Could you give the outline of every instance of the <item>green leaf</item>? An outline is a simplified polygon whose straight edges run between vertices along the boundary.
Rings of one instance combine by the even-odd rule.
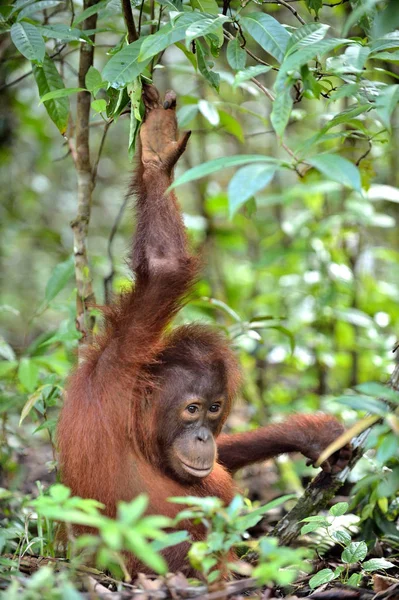
[[[43,10],[54,7],[60,4],[62,0],[40,0],[28,5],[20,11],[17,18],[20,20],[30,15]]]
[[[228,188],[229,214],[231,219],[234,215],[245,202],[270,183],[277,169],[277,165],[273,164],[250,164],[239,169],[232,178],[229,183]]]
[[[316,23],[309,23],[295,30],[292,34],[287,46],[287,56],[300,48],[319,41],[324,38],[330,26],[326,24]]]
[[[93,44],[85,33],[85,32],[76,28],[72,28],[64,24],[55,24],[51,25],[40,26],[39,29],[44,37],[57,39],[63,41],[85,41],[91,44]]]
[[[219,91],[220,78],[219,74],[214,72],[210,69],[206,59],[206,52],[205,48],[199,40],[197,40],[196,45],[196,50],[197,62],[198,68],[201,74],[216,91]]]
[[[13,361],[15,358],[15,353],[12,347],[8,344],[4,338],[0,335],[0,357],[1,357],[9,361]]]
[[[186,31],[191,24],[207,20],[208,16],[197,12],[188,12],[180,15],[175,19],[173,23],[169,23],[160,28],[158,32],[145,38],[142,43],[141,50],[138,57],[139,62],[147,61],[157,54],[173,44],[186,38]]]
[[[332,38],[330,39],[323,39],[319,41],[300,48],[297,51],[290,54],[285,58],[279,70],[274,87],[276,91],[283,91],[285,86],[288,75],[291,71],[297,71],[304,65],[317,56],[322,55],[338,47],[350,42],[350,40]]]
[[[107,103],[105,99],[99,99],[92,101],[91,104],[92,109],[96,112],[99,113],[106,111],[107,105]]]
[[[217,109],[214,104],[206,100],[202,99],[198,101],[198,108],[201,113],[207,120],[211,125],[215,126],[219,124],[220,120],[219,114]]]
[[[173,182],[169,189],[172,189],[186,183],[196,180],[214,173],[226,168],[243,165],[254,162],[269,163],[279,164],[278,160],[270,157],[258,155],[237,155],[235,156],[223,157],[212,160],[192,168],[187,171]]]
[[[338,529],[340,530],[332,531],[331,533],[331,537],[335,540],[341,544],[346,545],[351,542],[351,536],[349,532],[344,529]]]
[[[197,116],[198,112],[198,104],[188,104],[183,106],[178,109],[177,114],[177,119],[179,128],[184,128]]]
[[[266,13],[258,12],[244,16],[240,20],[240,24],[248,34],[252,36],[255,41],[266,51],[274,57],[280,64],[283,60],[284,56],[290,36],[286,29],[275,19]]]
[[[311,589],[314,589],[318,587],[335,579],[335,575],[333,571],[330,569],[326,568],[321,570],[309,580],[309,585]]]
[[[393,433],[385,435],[378,447],[376,457],[377,461],[382,465],[386,464],[388,460],[398,455],[399,437]]]
[[[45,44],[42,36],[38,28],[31,24],[26,22],[14,23],[11,28],[11,38],[14,44],[21,54],[31,61],[37,61],[41,63],[43,62],[45,54]]]
[[[36,389],[39,377],[39,368],[38,364],[31,359],[25,357],[20,360],[18,372],[18,378],[20,382],[23,386],[28,392],[32,392]]]
[[[58,264],[54,269],[47,283],[45,293],[45,299],[47,303],[50,303],[67,284],[73,276],[74,272],[74,260],[72,256],[63,262]]]
[[[306,161],[314,167],[327,178],[342,184],[359,192],[361,192],[361,178],[358,168],[352,163],[346,159],[336,154],[321,154]]]
[[[219,12],[219,8],[217,3],[216,0],[191,0],[191,5],[193,9],[197,8],[199,10],[206,13],[213,14],[218,14]]]
[[[399,85],[390,85],[383,88],[380,92],[376,101],[376,112],[386,128],[390,131],[391,125],[391,120],[392,114],[397,105],[399,101]]]
[[[226,54],[227,60],[232,69],[239,71],[244,69],[246,63],[247,55],[244,49],[240,47],[240,42],[238,38],[234,38],[228,42]]]
[[[208,35],[217,32],[220,27],[226,22],[230,22],[232,20],[227,17],[223,15],[219,15],[215,17],[211,16],[203,18],[204,19],[197,20],[187,27],[186,32],[186,42],[191,43],[194,39]]]
[[[244,531],[255,526],[261,519],[264,515],[267,512],[291,499],[296,499],[296,494],[289,494],[280,497],[252,511],[248,514],[240,517],[236,517],[235,521],[238,531]]]
[[[347,395],[349,396],[341,396],[335,399],[336,401],[342,404],[349,406],[355,410],[371,412],[373,414],[379,415],[383,417],[387,415],[389,409],[383,401],[367,396],[352,395],[354,396]]]
[[[24,406],[21,412],[19,423],[19,426],[21,426],[26,417],[27,417],[35,405],[41,397],[41,395],[40,391],[34,392],[36,393],[31,394]]]
[[[270,71],[271,67],[264,65],[257,65],[255,66],[251,66],[237,73],[236,74],[233,84],[233,88],[235,88],[245,81],[249,80],[254,77],[256,77],[261,74]]]
[[[235,136],[240,142],[244,143],[245,139],[241,123],[231,115],[225,111],[219,110],[220,123],[227,132]]]
[[[344,515],[347,511],[350,505],[346,502],[338,502],[329,509],[329,513],[333,516],[336,517]]]
[[[305,0],[308,9],[310,13],[312,9],[315,13],[315,16],[318,17],[318,13],[321,8],[322,8],[323,2],[322,0]]]
[[[123,88],[129,83],[133,81],[136,77],[142,73],[149,62],[150,58],[144,61],[138,62],[141,47],[143,42],[140,39],[126,46],[112,57],[105,66],[102,72],[102,78],[110,83],[113,88]]]
[[[344,563],[348,564],[352,564],[358,562],[362,562],[366,556],[368,551],[367,544],[362,541],[360,542],[351,542],[345,549],[342,553],[341,558]]]
[[[277,135],[280,137],[282,136],[289,121],[290,116],[292,111],[293,101],[291,95],[290,89],[287,89],[277,94],[275,99],[273,103],[272,111],[270,118],[272,125]]]
[[[87,18],[97,13],[102,9],[106,7],[108,0],[103,0],[89,7],[80,13],[76,16],[73,22],[73,25],[77,25],[83,21]]]
[[[156,540],[151,543],[152,548],[156,551],[159,552],[165,549],[181,543],[190,540],[188,532],[184,530],[179,531],[175,531],[167,534],[162,539]]]
[[[127,548],[144,563],[157,573],[163,574],[167,572],[167,565],[163,557],[153,550],[150,544],[147,543],[141,535],[139,535],[135,529],[129,529],[124,532],[127,540]]]
[[[374,382],[366,382],[355,387],[359,392],[363,393],[379,398],[384,398],[396,403],[399,403],[399,392],[388,387],[382,384]]]
[[[96,94],[101,87],[104,87],[104,82],[103,84],[101,73],[97,69],[92,66],[91,65],[86,75],[85,82],[86,87],[89,92]]]
[[[87,91],[83,88],[61,88],[63,89],[59,89],[51,91],[43,95],[40,99],[40,104],[49,100],[51,100],[66,97],[82,91]]]
[[[313,523],[309,523],[301,527],[301,534],[304,535],[311,532],[315,531],[320,528],[321,524],[319,522],[315,522]]]
[[[360,584],[362,577],[362,573],[353,573],[349,578],[346,583],[346,585],[354,587],[356,587]]]
[[[57,89],[62,89],[65,87],[62,79],[58,72],[54,62],[46,54],[42,66],[36,65],[33,66],[33,73],[38,87],[40,98],[48,93]],[[55,124],[61,133],[64,134],[68,125],[69,109],[69,99],[64,97],[46,101],[45,100],[44,105],[51,119]]]
[[[383,558],[375,558],[364,562],[362,565],[362,569],[366,571],[366,572],[370,572],[378,570],[382,570],[389,569],[395,567],[395,565],[389,561]]]

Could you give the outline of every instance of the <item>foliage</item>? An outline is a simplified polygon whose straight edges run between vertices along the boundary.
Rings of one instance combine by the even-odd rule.
[[[399,322],[398,237],[395,230],[399,199],[398,139],[399,57],[398,11],[394,1],[329,3],[313,0],[281,4],[211,0],[131,2],[137,40],[127,32],[119,0],[102,0],[93,4],[52,0],[12,0],[0,8],[1,43],[0,86],[4,100],[0,109],[1,249],[3,274],[1,307],[0,368],[2,548],[17,557],[35,552],[55,554],[53,519],[78,512],[82,523],[94,518],[101,533],[83,541],[104,564],[121,565],[119,553],[131,546],[122,513],[111,524],[90,501],[70,498],[62,487],[54,487],[31,504],[36,472],[31,465],[45,465],[39,476],[45,487],[56,475],[55,427],[66,377],[75,362],[80,333],[75,329],[77,272],[72,255],[74,245],[68,223],[76,219],[76,130],[81,102],[90,102],[90,178],[97,184],[88,236],[90,265],[81,274],[86,281],[94,274],[95,296],[101,304],[108,283],[116,294],[130,284],[123,259],[130,230],[129,214],[118,216],[129,159],[133,156],[143,111],[140,99],[142,84],[152,80],[162,89],[173,88],[178,94],[180,128],[193,130],[188,150],[177,170],[174,186],[182,202],[192,243],[206,254],[208,264],[191,300],[178,318],[180,323],[199,318],[225,330],[238,353],[244,370],[243,399],[229,425],[239,431],[296,411],[328,410],[350,424],[367,412],[384,421],[374,427],[366,443],[367,452],[352,474],[349,508],[360,516],[358,537],[340,541],[344,566],[377,540],[397,550],[399,543],[395,522],[399,511],[398,414],[394,408],[398,395],[373,382],[385,382],[391,372]],[[194,543],[190,560],[207,559],[203,571],[212,581],[216,558],[226,562],[229,548],[256,545],[244,532],[258,509],[237,499],[231,507],[198,505],[198,499],[187,511],[208,522],[211,544]],[[293,576],[290,565],[304,570],[302,549],[277,548],[273,539],[263,538],[256,544],[261,562],[253,574],[268,584],[285,585]],[[47,567],[29,580],[19,573],[6,597],[55,598],[59,588],[69,592],[67,574],[54,575]],[[251,492],[266,503],[272,495],[301,490],[311,471],[301,462],[276,462],[278,473],[265,491],[257,481]],[[358,575],[351,581],[347,566],[315,575],[312,586],[336,578],[358,584]],[[143,527],[141,551],[160,568],[157,542]],[[93,49],[95,55],[82,80],[79,75],[81,55]],[[356,563],[363,573],[386,565],[364,557]],[[330,530],[336,515],[306,522]],[[138,514],[129,531],[136,531],[146,518]],[[10,558],[1,558],[1,569],[8,574]],[[163,537],[161,521],[152,528]],[[125,511],[138,509],[133,500]],[[39,517],[29,516],[34,505]]]
[[[353,541],[350,533],[347,528],[334,527],[334,522],[341,516],[345,514],[349,506],[347,502],[339,502],[331,507],[328,516],[314,516],[303,519],[307,524],[302,527],[302,534],[309,533],[320,529],[337,544],[343,549],[341,555],[341,560],[343,564],[336,567],[334,571],[329,568],[325,568],[317,572],[311,579],[309,583],[310,587],[314,589],[333,580],[338,579],[342,582],[355,587],[359,585],[362,579],[362,571],[366,573],[393,568],[395,565],[384,558],[373,558],[365,561],[368,551],[368,545],[363,541]],[[360,562],[361,571],[349,574],[349,569],[355,565]]]

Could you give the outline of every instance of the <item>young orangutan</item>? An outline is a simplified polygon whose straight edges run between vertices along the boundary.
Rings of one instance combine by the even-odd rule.
[[[231,473],[247,465],[287,452],[300,452],[313,461],[344,430],[334,417],[321,414],[293,416],[283,423],[269,425],[250,432],[233,435],[220,435],[239,385],[239,368],[229,344],[220,333],[207,326],[196,324],[179,327],[171,333],[165,329],[181,307],[198,275],[199,260],[190,254],[180,211],[173,191],[167,191],[173,180],[173,168],[186,147],[190,133],[185,133],[178,141],[174,92],[168,92],[162,106],[155,88],[147,85],[144,95],[146,114],[140,133],[141,142],[133,185],[136,196],[137,226],[130,259],[135,281],[132,289],[105,311],[105,332],[95,339],[85,358],[71,377],[58,428],[58,436],[62,481],[78,496],[95,499],[105,504],[105,513],[114,518],[118,501],[129,501],[144,491],[149,497],[149,512],[174,517],[180,508],[166,499],[173,496],[217,496],[228,504],[237,491]],[[182,570],[186,562],[187,543],[163,551],[171,571]],[[346,465],[351,451],[346,447],[322,466],[325,471],[336,473]],[[135,557],[129,556],[129,570],[133,577],[140,565]],[[201,539],[203,532],[199,526],[190,524],[193,539]]]

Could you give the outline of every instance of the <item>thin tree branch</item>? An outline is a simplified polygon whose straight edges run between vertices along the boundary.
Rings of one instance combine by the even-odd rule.
[[[86,243],[91,211],[93,184],[89,142],[90,130],[89,126],[91,95],[87,90],[77,93],[76,134],[76,150],[75,165],[77,173],[78,191],[78,199],[77,214],[71,225],[74,237],[75,276],[77,288],[76,305],[77,309],[76,320],[76,327],[82,334],[81,343],[90,342],[95,317],[89,315],[89,307],[95,300],[88,260]],[[86,75],[94,60],[94,46],[83,41],[80,46],[79,70],[78,81],[79,87],[85,88]],[[83,30],[96,29],[97,17],[97,12],[83,21]],[[98,0],[84,0],[83,9],[85,10],[98,3]],[[94,43],[94,35],[90,37]]]
[[[122,0],[122,5],[123,15],[127,30],[128,34],[128,40],[129,44],[137,40],[138,36],[133,16],[130,0]]]
[[[303,18],[299,15],[298,11],[285,0],[278,0],[278,4],[282,5],[283,6],[289,10],[297,19],[302,25],[305,25],[306,23]]]

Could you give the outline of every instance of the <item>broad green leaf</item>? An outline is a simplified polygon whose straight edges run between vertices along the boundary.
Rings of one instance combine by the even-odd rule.
[[[67,97],[74,94],[83,91],[87,91],[83,88],[64,88],[60,89],[54,90],[43,95],[40,99],[40,103],[46,102],[46,101],[60,98]]]
[[[257,65],[255,66],[251,66],[247,68],[236,73],[233,85],[234,88],[245,81],[249,80],[259,75],[267,72],[271,70],[271,67],[264,65]]]
[[[144,105],[142,101],[142,82],[140,77],[137,77],[133,83],[128,85],[127,89],[131,102],[129,138],[128,149],[129,157],[133,159],[135,151],[137,137],[144,114]]]
[[[125,531],[126,540],[128,549],[132,551],[140,560],[156,572],[162,574],[167,572],[167,564],[162,556],[154,551],[150,544],[146,542],[142,536],[138,534],[134,528]]]
[[[22,19],[37,12],[51,8],[56,6],[60,4],[62,0],[40,0],[28,5],[19,12],[18,16],[18,20]]]
[[[352,395],[336,397],[336,401],[342,404],[349,406],[355,410],[370,412],[370,413],[382,416],[386,416],[388,412],[388,406],[382,401],[368,396]]]
[[[44,37],[57,39],[63,41],[85,41],[91,44],[92,43],[84,31],[74,28],[68,26],[64,24],[54,24],[50,25],[40,26],[39,29]]]
[[[273,103],[272,111],[270,118],[272,125],[277,135],[280,137],[282,136],[289,121],[290,116],[292,111],[293,101],[291,95],[290,89],[287,89],[278,93]]]
[[[351,542],[347,547],[342,553],[341,558],[344,563],[348,564],[352,564],[358,562],[362,562],[366,556],[368,552],[367,544],[362,541],[360,542]]]
[[[391,125],[391,120],[392,114],[394,110],[398,104],[399,100],[399,85],[390,85],[383,88],[380,92],[376,101],[376,111],[381,120],[386,128],[390,131]]]
[[[377,461],[382,465],[386,464],[388,460],[398,455],[399,438],[395,433],[391,433],[385,435],[379,446],[377,450],[376,457]]]
[[[321,154],[306,160],[315,168],[327,178],[342,184],[359,192],[361,192],[361,179],[359,170],[355,165],[346,159],[336,154]]]
[[[148,505],[148,497],[144,494],[140,494],[132,501],[128,503],[122,501],[118,506],[118,518],[123,524],[127,526],[131,526],[136,523],[138,519],[142,516],[146,509]]]
[[[113,88],[124,88],[127,84],[131,82],[139,75],[143,72],[150,60],[149,58],[141,62],[137,62],[143,41],[140,39],[126,46],[112,57],[105,66],[102,72],[102,78],[110,83]]]
[[[237,171],[230,181],[228,187],[229,212],[230,218],[234,215],[245,202],[270,183],[278,167],[274,164],[257,164],[251,164],[243,167]]]
[[[4,338],[0,335],[0,357],[1,357],[9,361],[13,361],[15,358],[15,353],[12,347],[8,344]]]
[[[350,40],[332,38],[328,39],[323,39],[319,41],[300,48],[286,57],[283,62],[278,73],[274,87],[276,91],[281,91],[284,87],[288,74],[292,71],[297,71],[304,65],[316,57],[324,54],[338,47],[350,42]]]
[[[192,168],[187,171],[173,182],[169,189],[175,188],[183,184],[196,180],[214,173],[229,167],[239,166],[254,162],[279,164],[278,160],[270,157],[258,155],[237,155],[235,156],[223,157],[212,160]]]
[[[335,504],[329,509],[329,513],[333,516],[336,517],[344,515],[347,511],[350,505],[346,502],[339,502]]]
[[[339,543],[344,545],[346,546],[351,540],[351,536],[349,532],[344,529],[338,529],[340,530],[332,531],[331,533],[331,537]]]
[[[394,31],[386,35],[381,38],[378,38],[372,41],[369,45],[372,54],[379,51],[399,48],[399,31]]]
[[[219,12],[219,8],[217,3],[216,0],[191,0],[191,5],[193,9],[197,9],[201,11],[202,12],[212,14],[218,14]]]
[[[372,572],[372,571],[389,569],[394,567],[395,565],[391,562],[387,560],[384,558],[375,558],[364,562],[362,565],[362,569],[367,572]]]
[[[320,524],[319,522],[315,522],[313,523],[309,523],[305,525],[301,528],[301,535],[305,535],[314,531],[315,531],[320,528]]]
[[[219,114],[217,109],[215,105],[207,100],[201,99],[198,103],[199,110],[211,125],[215,126],[219,124],[220,120]]]
[[[22,22],[20,23],[14,23],[11,28],[11,38],[14,44],[21,54],[31,61],[43,62],[45,54],[45,44],[42,35],[37,27],[27,22]]]
[[[236,37],[228,42],[226,54],[227,60],[232,69],[239,71],[243,70],[245,67],[247,56],[245,50],[241,47],[239,39]]]
[[[33,392],[37,386],[38,381],[39,377],[39,367],[36,362],[29,358],[25,357],[20,360],[18,372],[18,378],[20,382],[28,392]]]
[[[76,16],[73,22],[73,25],[77,25],[83,21],[87,18],[97,13],[102,9],[106,7],[108,0],[103,0],[89,7],[80,13]]]
[[[36,65],[33,66],[33,73],[38,87],[40,98],[47,93],[58,89],[62,89],[65,87],[62,79],[58,72],[56,67],[51,58],[45,56],[42,66]],[[68,125],[69,107],[69,99],[65,97],[46,101],[45,100],[44,105],[51,119],[55,124],[61,133],[64,134]]]
[[[92,66],[90,66],[85,78],[85,82],[87,90],[94,94],[96,94],[100,88],[104,86],[102,79],[101,73],[97,69]]]
[[[181,543],[185,541],[189,541],[189,535],[187,531],[183,530],[181,531],[177,531],[165,534],[167,535],[160,540],[156,540],[151,543],[152,548],[156,551],[159,552],[165,549],[170,547]]]
[[[189,26],[196,22],[200,22],[205,20],[209,17],[203,13],[193,12],[187,12],[189,13],[184,13],[176,18],[173,23],[169,23],[160,28],[158,32],[145,38],[142,43],[141,50],[138,57],[139,62],[147,61],[157,54],[173,44],[186,38],[186,31]]]
[[[203,77],[207,80],[210,85],[218,91],[219,91],[220,78],[219,74],[211,70],[207,62],[206,55],[206,51],[204,45],[197,39],[196,46],[197,53],[196,51],[198,69]]]
[[[347,35],[351,28],[362,19],[363,16],[372,11],[373,7],[380,1],[378,0],[365,0],[357,5],[354,9],[345,20],[345,24],[343,28],[342,34],[343,36]]]
[[[306,46],[309,44],[317,42],[324,38],[330,26],[326,24],[316,23],[309,23],[295,30],[292,34],[287,46],[287,55],[291,54],[299,48]]]
[[[186,42],[189,43],[196,38],[201,37],[208,35],[212,33],[216,33],[221,26],[226,22],[230,21],[232,20],[222,14],[217,16],[210,16],[196,21],[187,27],[186,32]]]
[[[247,33],[252,36],[255,41],[266,51],[274,57],[280,64],[283,60],[284,56],[290,36],[286,29],[275,19],[266,13],[258,12],[244,16],[240,20],[240,24]]]
[[[355,387],[359,392],[364,393],[377,398],[384,398],[389,400],[392,402],[399,403],[399,392],[384,385],[379,383],[373,382],[367,382],[359,385]]]
[[[74,272],[74,260],[72,256],[63,262],[58,264],[54,269],[47,283],[45,293],[45,300],[49,304],[68,283],[73,276]]]
[[[220,123],[227,132],[235,136],[239,141],[243,143],[245,141],[243,129],[241,124],[238,120],[228,113],[224,111],[219,110]]]
[[[309,580],[309,585],[311,589],[314,589],[318,587],[335,579],[335,575],[333,571],[331,569],[327,568],[321,570]]]
[[[198,112],[198,104],[188,104],[180,107],[177,112],[177,119],[179,128],[184,128],[197,116]]]
[[[308,8],[309,12],[314,11],[316,18],[318,17],[318,13],[320,9],[321,9],[323,4],[322,0],[305,0],[307,8]]]
[[[98,99],[91,102],[91,106],[94,111],[98,113],[104,112],[105,111],[107,107],[107,103],[105,99]]]
[[[21,413],[19,422],[19,426],[21,426],[26,417],[27,417],[35,405],[41,397],[41,393],[39,389],[38,391],[30,395],[27,401],[23,407]],[[37,383],[37,378],[36,380],[36,385]],[[33,390],[35,386],[34,385]]]

